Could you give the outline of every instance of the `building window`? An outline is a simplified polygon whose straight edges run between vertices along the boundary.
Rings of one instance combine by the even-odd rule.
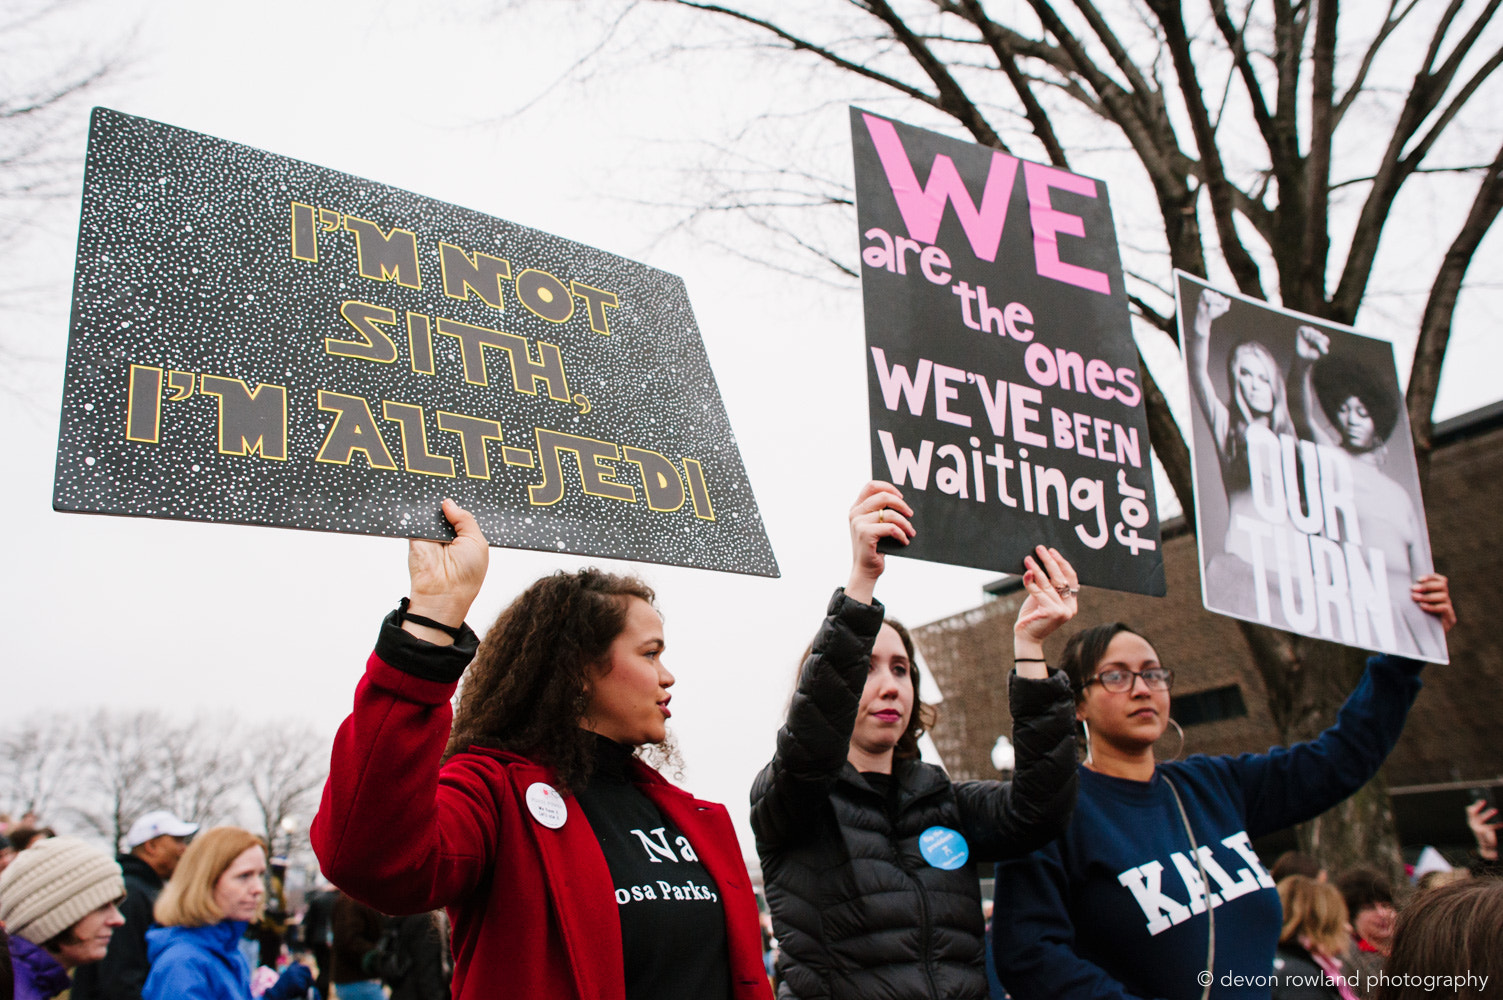
[[[1188,694],[1175,694],[1171,703],[1171,717],[1184,727],[1247,716],[1248,712],[1239,687],[1235,684]]]

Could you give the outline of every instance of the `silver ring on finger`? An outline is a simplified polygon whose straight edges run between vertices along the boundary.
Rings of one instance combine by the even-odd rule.
[[[1064,597],[1076,592],[1074,591],[1066,585],[1055,585],[1054,588],[1059,595],[1059,596]]]

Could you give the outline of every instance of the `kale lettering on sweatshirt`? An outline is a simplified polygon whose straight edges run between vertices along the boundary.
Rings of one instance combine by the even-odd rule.
[[[1147,783],[1106,776],[1081,767],[1077,807],[1065,836],[1028,857],[998,864],[993,946],[999,977],[1015,1000],[1123,1000],[1134,997],[1197,1000],[1204,989],[1198,977],[1208,969],[1212,914],[1214,918],[1213,998],[1268,997],[1269,988],[1244,981],[1269,975],[1282,918],[1275,886],[1250,846],[1253,839],[1316,816],[1348,797],[1371,778],[1396,742],[1419,686],[1420,663],[1393,657],[1372,657],[1358,686],[1341,709],[1336,724],[1314,740],[1263,754],[1192,758],[1160,763]],[[1175,800],[1176,791],[1193,832],[1194,848]]]

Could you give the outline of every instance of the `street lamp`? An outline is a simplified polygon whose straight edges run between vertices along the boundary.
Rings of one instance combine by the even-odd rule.
[[[1016,764],[1016,755],[1015,748],[1006,735],[998,737],[991,751],[991,760],[995,769],[1005,775],[1009,776],[1014,772]]]

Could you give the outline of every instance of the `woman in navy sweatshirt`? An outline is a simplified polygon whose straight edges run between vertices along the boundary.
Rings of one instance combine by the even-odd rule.
[[[1008,901],[993,921],[993,950],[1000,979],[1014,1000],[1123,1000],[1133,998],[1269,997],[1268,979],[1281,926],[1280,902],[1273,882],[1253,851],[1252,839],[1312,818],[1347,798],[1370,779],[1394,745],[1419,687],[1421,663],[1390,656],[1375,656],[1332,727],[1312,741],[1264,753],[1155,762],[1152,746],[1168,725],[1172,671],[1162,665],[1150,642],[1118,622],[1079,632],[1066,644],[1060,665],[1070,676],[1089,753],[1079,775],[1078,803],[1066,835],[1027,858],[1002,863],[997,868],[996,897]],[[1412,598],[1448,630],[1456,621],[1445,578],[1433,573],[1415,582]]]

